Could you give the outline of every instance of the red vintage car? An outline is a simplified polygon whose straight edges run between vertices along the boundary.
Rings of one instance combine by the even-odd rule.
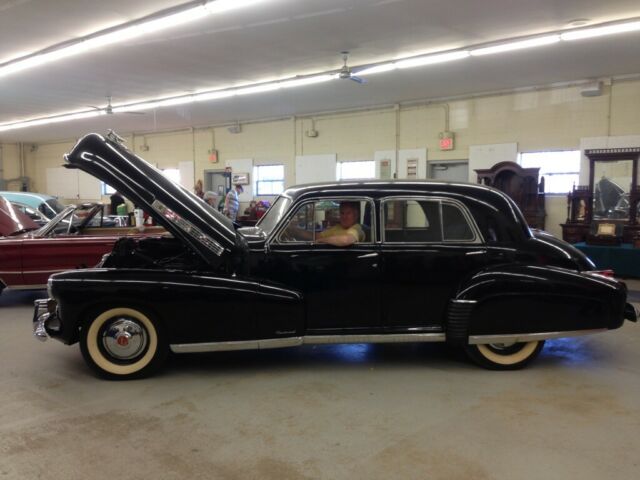
[[[0,198],[0,286],[0,292],[5,288],[16,289],[44,289],[50,275],[61,271],[95,266],[105,253],[111,252],[116,241],[123,236],[135,237],[167,233],[162,227],[146,227],[141,231],[134,227],[115,227],[113,222],[103,215],[102,205],[98,204],[70,205],[42,228],[1,196]]]

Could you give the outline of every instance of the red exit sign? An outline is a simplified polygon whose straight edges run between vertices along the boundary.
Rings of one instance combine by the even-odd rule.
[[[448,132],[447,131],[439,133],[439,146],[440,150],[454,150],[454,136],[453,132]]]

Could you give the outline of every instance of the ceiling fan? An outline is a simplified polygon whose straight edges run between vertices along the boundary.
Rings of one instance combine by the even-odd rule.
[[[107,96],[107,105],[104,107],[100,107],[89,105],[88,106],[97,110],[103,111],[108,115],[112,115],[115,113],[133,114],[138,115],[143,115],[147,112],[141,111],[132,111],[114,112],[112,105],[112,96]]]
[[[341,54],[344,62],[342,67],[339,73],[339,78],[343,79],[347,79],[355,81],[357,83],[362,85],[367,83],[366,79],[359,77],[353,74],[351,68],[347,65],[349,53],[348,51],[342,51]]]

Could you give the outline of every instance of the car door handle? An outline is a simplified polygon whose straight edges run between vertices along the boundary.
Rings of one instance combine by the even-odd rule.
[[[371,253],[360,255],[356,258],[360,259],[373,258],[379,257],[378,256],[379,254],[375,252],[373,253]]]
[[[465,253],[465,255],[475,255],[486,254],[487,252],[487,250],[476,250],[474,251],[470,251]]]

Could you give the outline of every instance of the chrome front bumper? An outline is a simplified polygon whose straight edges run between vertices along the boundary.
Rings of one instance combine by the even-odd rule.
[[[34,300],[33,333],[33,334],[38,340],[45,341],[48,339],[49,335],[48,331],[58,331],[60,328],[60,323],[56,315],[57,303],[52,299]]]

